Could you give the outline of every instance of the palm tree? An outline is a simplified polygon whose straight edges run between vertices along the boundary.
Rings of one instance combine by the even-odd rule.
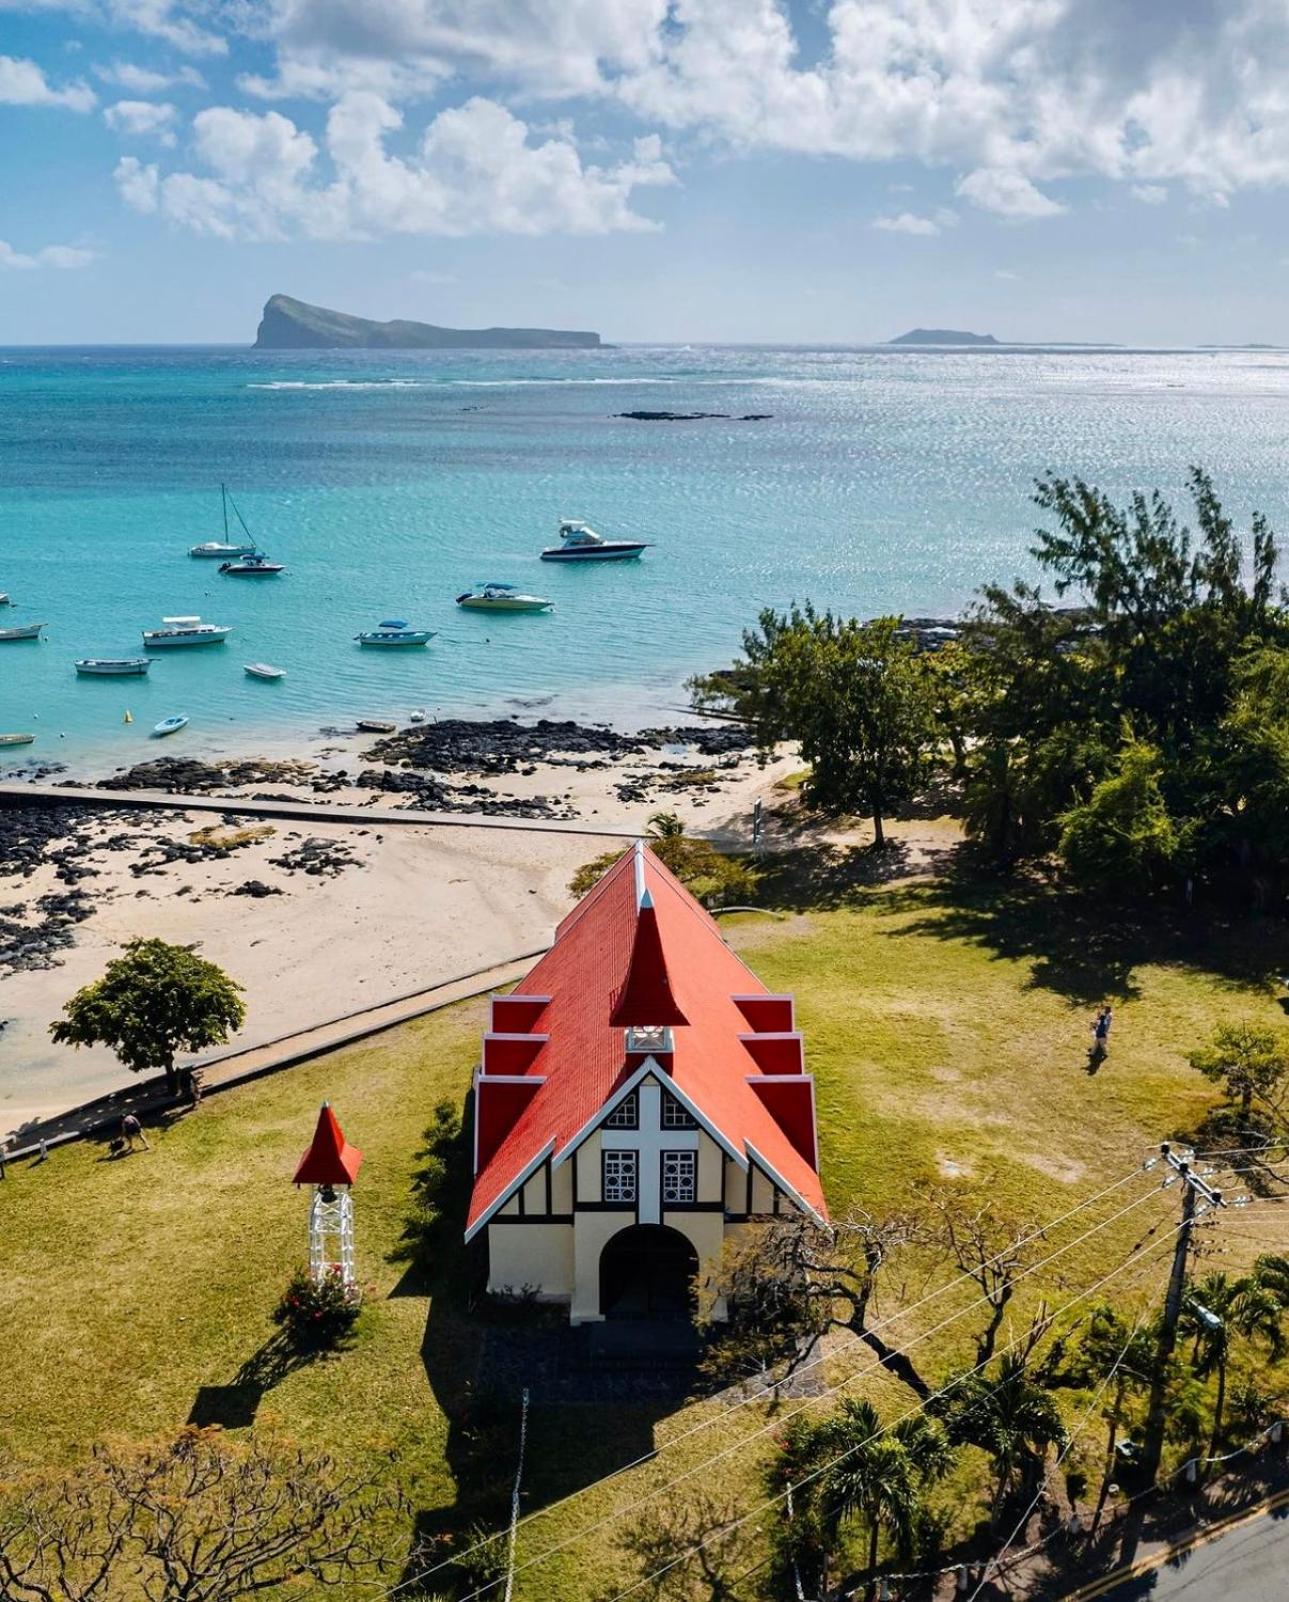
[[[646,824],[646,836],[652,839],[664,840],[682,837],[686,832],[685,824],[675,812],[659,811],[650,816]]]
[[[1050,1395],[1029,1377],[1026,1356],[1017,1350],[1003,1355],[994,1373],[985,1370],[965,1374],[935,1405],[945,1416],[950,1443],[973,1445],[985,1451],[993,1461],[997,1484],[990,1511],[991,1527],[995,1523],[1018,1470],[1032,1471],[1040,1468],[1050,1447],[1065,1441],[1065,1431],[1057,1408]]]
[[[1216,1373],[1217,1384],[1208,1455],[1216,1456],[1220,1447],[1224,1421],[1229,1364],[1234,1336],[1264,1342],[1272,1359],[1279,1357],[1283,1350],[1280,1300],[1265,1279],[1260,1279],[1256,1270],[1253,1274],[1234,1280],[1224,1273],[1212,1273],[1194,1287],[1183,1306],[1179,1327],[1193,1339],[1192,1367],[1201,1379]]]
[[[1154,1335],[1143,1326],[1132,1330],[1111,1305],[1103,1304],[1092,1311],[1073,1366],[1074,1375],[1087,1386],[1103,1385],[1109,1394],[1101,1412],[1108,1426],[1105,1462],[1091,1527],[1094,1532],[1099,1526],[1115,1471],[1115,1451],[1129,1393],[1149,1384],[1153,1360]]]

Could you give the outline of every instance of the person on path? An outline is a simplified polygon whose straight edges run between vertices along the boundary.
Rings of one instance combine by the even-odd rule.
[[[150,1145],[144,1133],[138,1117],[132,1113],[128,1113],[122,1118],[121,1127],[121,1132],[127,1153],[135,1150],[135,1139],[140,1140],[143,1150],[150,1151]]]

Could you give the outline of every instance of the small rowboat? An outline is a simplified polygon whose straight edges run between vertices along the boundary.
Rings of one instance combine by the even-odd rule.
[[[264,663],[244,664],[244,670],[247,675],[261,680],[276,681],[285,677],[286,670]]]
[[[119,659],[77,659],[74,664],[77,674],[85,676],[142,676],[150,670],[151,659],[144,657]]]
[[[42,623],[34,623],[0,630],[0,641],[13,641],[39,639],[41,632],[46,625]]]
[[[9,747],[25,746],[34,742],[35,735],[31,733],[9,733],[0,735],[0,748]]]
[[[358,719],[357,728],[364,732],[387,734],[396,732],[397,726],[395,722],[376,719]]]
[[[185,715],[175,715],[163,719],[154,726],[152,732],[155,737],[165,737],[176,733],[188,724],[189,718]]]

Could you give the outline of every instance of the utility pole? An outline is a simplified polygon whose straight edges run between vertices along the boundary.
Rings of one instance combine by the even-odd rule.
[[[1159,1159],[1172,1170],[1174,1177],[1164,1181],[1169,1185],[1180,1179],[1182,1190],[1182,1210],[1156,1348],[1141,1466],[1146,1486],[1154,1486],[1162,1455],[1165,1426],[1165,1393],[1169,1367],[1176,1347],[1177,1329],[1185,1292],[1186,1275],[1194,1224],[1201,1211],[1215,1210],[1227,1205],[1220,1191],[1210,1186],[1191,1166],[1194,1154],[1188,1150],[1175,1151],[1167,1141],[1160,1146],[1160,1157],[1147,1165],[1152,1168]]]

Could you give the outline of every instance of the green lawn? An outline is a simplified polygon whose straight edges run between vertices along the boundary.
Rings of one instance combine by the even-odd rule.
[[[513,1469],[514,1410],[500,1409],[480,1434],[462,1426],[473,1334],[455,1287],[442,1290],[438,1307],[398,1256],[422,1134],[440,1097],[464,1098],[485,1013],[473,1002],[204,1103],[198,1113],[153,1134],[154,1152],[108,1162],[97,1144],[58,1150],[45,1165],[14,1167],[0,1189],[0,1325],[6,1333],[6,1382],[0,1389],[0,1448],[26,1465],[71,1463],[102,1437],[172,1431],[234,1381],[272,1333],[268,1316],[290,1268],[304,1257],[307,1200],[288,1181],[324,1097],[367,1158],[355,1193],[358,1251],[367,1298],[355,1347],[339,1358],[294,1370],[260,1397],[255,1422],[355,1458],[385,1453],[429,1532],[457,1522],[458,1477],[487,1457],[500,1483]],[[822,1172],[834,1211],[910,1205],[951,1179],[989,1181],[1000,1212],[1050,1219],[1133,1167],[1159,1138],[1194,1127],[1212,1101],[1211,1088],[1183,1064],[1183,1053],[1225,1015],[1284,1023],[1273,976],[1289,962],[1289,938],[1278,923],[1221,924],[1202,918],[1128,925],[1030,893],[938,881],[882,887],[826,863],[797,860],[766,886],[787,917],[728,919],[726,933],[771,988],[794,990],[820,1099]],[[546,1409],[533,1417],[528,1506],[533,1508],[711,1417],[713,1425],[658,1460],[539,1519],[521,1536],[520,1559],[625,1506],[766,1422],[762,1410],[707,1402],[664,1417],[645,1407]],[[522,1576],[517,1596],[588,1599],[611,1592],[634,1571],[618,1540],[634,1514]],[[763,1436],[662,1503],[691,1530],[755,1501],[769,1438]],[[1044,1294],[1056,1305],[1123,1258],[1147,1224],[1171,1215],[1163,1198],[1076,1251],[1015,1302],[1019,1322]],[[917,1350],[924,1372],[937,1379],[966,1354],[982,1319],[973,1311]],[[1094,1077],[1085,1070],[1091,1006],[1105,994],[1117,1002],[1111,1058]],[[908,1393],[887,1377],[865,1383],[888,1413],[908,1406]],[[912,1264],[908,1293],[945,1279],[947,1270]],[[834,1362],[833,1378],[868,1365],[867,1355],[847,1354]],[[933,1322],[972,1300],[957,1294],[936,1305]]]

